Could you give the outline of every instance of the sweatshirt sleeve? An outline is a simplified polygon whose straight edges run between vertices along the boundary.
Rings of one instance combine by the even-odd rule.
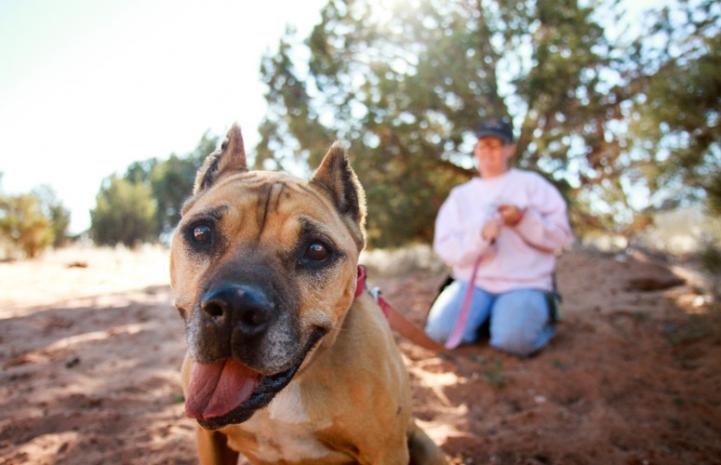
[[[477,257],[488,250],[490,242],[482,238],[481,233],[485,220],[482,216],[472,222],[463,218],[461,209],[456,195],[452,191],[449,197],[442,206],[437,216],[435,226],[434,249],[447,265],[452,267],[472,265]]]
[[[522,220],[516,227],[516,231],[530,244],[556,252],[571,244],[573,240],[573,236],[568,219],[566,202],[554,186],[540,176],[534,179],[534,184],[531,190],[532,201],[525,211]]]

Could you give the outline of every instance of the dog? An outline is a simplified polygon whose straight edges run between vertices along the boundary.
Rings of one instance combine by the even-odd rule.
[[[197,420],[197,446],[201,465],[236,464],[240,453],[254,464],[313,464],[434,465],[447,463],[442,453],[412,418],[408,375],[384,316],[367,292],[356,294],[358,257],[364,245],[365,196],[341,145],[334,143],[309,181],[277,172],[248,170],[240,128],[233,124],[220,149],[209,155],[197,173],[192,196],[186,201],[171,242],[170,271],[174,302],[186,325],[187,352],[181,369],[186,415]]]

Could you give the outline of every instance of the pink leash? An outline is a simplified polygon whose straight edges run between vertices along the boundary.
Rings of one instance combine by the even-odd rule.
[[[472,273],[462,304],[460,313],[452,332],[445,344],[446,349],[450,350],[455,348],[460,344],[468,316],[473,293],[475,286],[475,281],[477,273],[483,254],[481,254],[474,262]]]

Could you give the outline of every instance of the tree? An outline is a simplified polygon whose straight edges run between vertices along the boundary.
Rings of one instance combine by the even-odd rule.
[[[12,196],[0,196],[0,234],[9,245],[8,255],[14,255],[15,250],[21,250],[26,256],[31,258],[36,256],[51,244],[53,240],[53,230],[47,217],[43,214],[41,202],[34,194],[23,194]]]
[[[218,137],[206,132],[201,138],[194,150],[184,155],[180,156],[173,153],[167,159],[163,160],[156,158],[133,162],[127,168],[123,178],[131,183],[146,185],[150,187],[157,206],[156,211],[156,234],[167,234],[173,229],[180,219],[180,213],[183,203],[192,191],[195,174],[207,155],[216,149]]]
[[[33,189],[33,195],[39,200],[41,209],[44,216],[48,219],[53,234],[53,247],[57,248],[65,244],[68,239],[68,230],[71,218],[71,213],[62,203],[58,198],[54,190],[50,186],[43,185]]]
[[[148,185],[141,183],[133,183],[125,179],[112,176],[105,179],[96,198],[96,206],[91,212],[91,236],[96,243],[102,245],[113,245],[120,243],[130,247],[135,246],[141,242],[157,238],[157,229],[156,218],[157,204]]]
[[[157,221],[159,228],[159,233],[170,233],[180,219],[180,214],[183,203],[191,193],[196,173],[207,155],[217,147],[218,138],[206,132],[198,143],[195,149],[184,156],[171,155],[168,159],[157,163],[150,174],[150,184],[158,206],[157,213]]]
[[[410,239],[427,239],[432,235],[433,217],[451,187],[474,174],[470,157],[473,140],[470,132],[484,116],[511,116],[518,130],[517,165],[540,172],[556,184],[573,203],[572,218],[578,230],[590,228],[630,234],[646,225],[649,202],[634,201],[629,194],[647,188],[655,154],[634,149],[627,122],[633,118],[654,71],[646,68],[642,40],[627,33],[612,33],[604,26],[622,24],[623,10],[612,0],[579,4],[574,0],[552,0],[507,2],[499,0],[420,0],[398,3],[381,10],[368,1],[330,0],[322,12],[320,21],[301,45],[290,30],[281,40],[275,54],[266,56],[260,66],[270,110],[259,128],[261,135],[256,158],[256,166],[283,167],[294,161],[313,165],[334,138],[350,140],[354,166],[368,191],[370,239],[376,245],[394,245]]]
[[[96,243],[112,245],[118,243],[134,246],[140,242],[158,239],[158,236],[171,232],[179,220],[183,203],[192,191],[195,175],[207,155],[217,148],[218,137],[206,132],[192,151],[184,155],[171,154],[167,159],[153,158],[134,162],[129,165],[122,177],[112,176],[104,180],[97,197],[95,209],[91,213],[91,235]]]
[[[150,159],[132,162],[128,167],[123,177],[131,183],[147,183],[149,182],[153,171],[160,161],[156,158],[150,158]]]
[[[635,45],[643,61],[643,68],[654,71],[648,81],[648,90],[638,104],[638,113],[633,125],[634,133],[639,139],[638,145],[653,154],[656,168],[652,174],[652,189],[656,190],[662,186],[672,186],[674,190],[666,189],[661,195],[675,194],[677,204],[679,198],[704,198],[714,214],[721,214],[721,62],[721,5],[711,0],[671,3],[652,16],[651,34]]]

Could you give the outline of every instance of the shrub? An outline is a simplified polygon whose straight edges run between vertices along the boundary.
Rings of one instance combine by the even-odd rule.
[[[40,199],[32,194],[20,194],[22,195],[0,197],[0,234],[9,248],[7,252],[8,256],[15,256],[18,250],[23,252],[25,256],[32,258],[36,256],[53,242],[54,236],[51,222],[44,214]]]
[[[146,184],[135,183],[112,176],[104,181],[96,198],[96,206],[91,212],[91,236],[95,243],[102,245],[115,245],[119,243],[132,247],[142,242],[156,239],[157,226],[156,219],[157,206],[152,194],[151,188]]]
[[[53,235],[53,241],[52,246],[56,248],[65,244],[68,240],[68,230],[70,223],[71,216],[70,212],[62,203],[58,198],[54,190],[50,186],[42,185],[33,189],[32,193],[40,202],[40,206],[44,216],[49,220]]]

